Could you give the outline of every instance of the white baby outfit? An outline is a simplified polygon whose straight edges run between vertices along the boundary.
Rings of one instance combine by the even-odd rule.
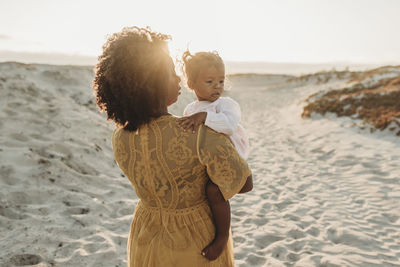
[[[247,159],[249,151],[249,144],[248,137],[243,127],[239,124],[241,117],[241,111],[238,103],[229,97],[221,97],[214,102],[204,101],[199,101],[197,100],[187,105],[184,111],[183,115],[186,116],[201,112],[207,112],[207,115],[205,125],[218,132],[228,135],[239,154],[245,159]]]

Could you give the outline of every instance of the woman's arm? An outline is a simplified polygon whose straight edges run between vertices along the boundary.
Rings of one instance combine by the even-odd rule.
[[[206,171],[211,181],[218,186],[226,201],[231,198],[236,194],[240,192],[242,193],[250,191],[252,188],[252,178],[251,171],[246,161],[239,155],[237,151],[231,143],[230,139],[225,135],[212,130],[208,126],[201,125],[198,132],[197,143],[197,152],[201,165],[205,166]]]
[[[242,188],[239,192],[240,193],[246,193],[252,190],[253,188],[253,182],[252,175],[250,175],[247,179],[243,187]]]

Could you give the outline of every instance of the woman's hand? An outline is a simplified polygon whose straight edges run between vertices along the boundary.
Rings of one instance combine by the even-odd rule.
[[[181,127],[186,131],[188,129],[192,129],[193,133],[196,131],[200,124],[201,124],[205,123],[207,116],[207,112],[200,112],[189,116],[178,119],[179,125]]]

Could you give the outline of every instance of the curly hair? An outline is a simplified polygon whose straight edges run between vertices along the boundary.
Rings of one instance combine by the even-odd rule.
[[[208,66],[212,66],[226,68],[222,59],[216,51],[206,52],[199,52],[192,54],[187,50],[183,53],[182,58],[183,64],[182,71],[187,81],[191,81],[195,82],[199,74],[201,69]]]
[[[95,77],[93,83],[93,88],[99,110],[107,113],[107,119],[112,120],[119,126],[130,131],[134,131],[138,129],[140,125],[148,122],[154,117],[158,117],[165,105],[167,91],[165,87],[171,66],[167,40],[171,39],[169,35],[154,32],[148,27],[144,28],[134,27],[124,27],[121,32],[115,33],[109,36],[102,48],[103,52],[98,58],[98,62],[95,68]]]

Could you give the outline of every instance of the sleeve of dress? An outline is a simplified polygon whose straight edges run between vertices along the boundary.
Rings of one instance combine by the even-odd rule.
[[[247,179],[251,175],[251,171],[247,163],[238,153],[226,135],[217,132],[203,125],[201,125],[198,132],[197,143],[197,151],[201,164],[205,166],[208,175],[212,182],[218,186],[225,199],[228,200],[240,191],[244,185]]]
[[[205,125],[213,129],[218,132],[223,133],[230,136],[235,132],[237,128],[241,118],[241,112],[239,104],[231,98],[226,97],[226,98],[221,99],[221,103],[220,112],[207,111],[207,115]]]

